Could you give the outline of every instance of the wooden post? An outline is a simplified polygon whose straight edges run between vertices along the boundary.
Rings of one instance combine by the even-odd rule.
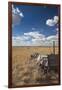
[[[55,41],[53,41],[53,54],[55,54]]]

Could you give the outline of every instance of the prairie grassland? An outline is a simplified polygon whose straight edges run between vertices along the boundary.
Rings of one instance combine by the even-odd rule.
[[[12,47],[12,82],[13,86],[17,86],[28,85],[41,84],[41,85],[44,84],[52,83],[50,84],[54,83],[52,84],[56,83],[54,84],[58,83],[58,78],[57,80],[58,76],[57,73],[55,76],[55,73],[54,72],[51,74],[52,75],[51,79],[52,77],[52,80],[48,82],[46,79],[46,77],[43,73],[43,70],[42,72],[39,66],[38,68],[38,66],[35,61],[36,60],[31,60],[30,57],[31,54],[36,52],[42,54],[42,55],[45,54],[47,55],[53,53],[53,48],[51,47]],[[55,54],[58,54],[58,47],[55,47]],[[49,79],[50,74],[49,73],[48,77]],[[44,81],[45,80],[47,81]],[[53,73],[54,75],[53,74],[52,76]]]

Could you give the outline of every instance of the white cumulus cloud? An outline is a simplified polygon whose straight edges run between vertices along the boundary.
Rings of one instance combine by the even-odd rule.
[[[37,32],[29,32],[22,34],[24,35],[18,36],[13,36],[12,39],[12,45],[15,46],[52,46],[53,45],[53,41],[55,41],[55,45],[58,46],[58,38],[57,34],[55,35],[51,35],[47,37],[44,35],[36,31]]]
[[[41,34],[37,31],[32,32],[24,33],[25,36],[29,36],[33,38],[34,39],[40,39],[45,38],[45,35]]]
[[[59,17],[57,16],[55,16],[51,19],[46,20],[46,25],[51,26],[53,26],[57,24],[59,19]]]
[[[54,20],[55,24],[57,24],[59,20],[59,17],[58,16],[54,16]]]
[[[53,41],[57,41],[58,39],[56,35],[50,35],[52,36],[48,36],[47,39],[48,40]]]
[[[12,45],[15,46],[23,46],[26,45],[24,46],[28,45],[29,41],[26,40],[29,40],[30,37],[22,35],[23,36],[13,36],[12,39]]]
[[[13,4],[12,7],[12,25],[16,25],[20,23],[20,21],[24,16],[22,12],[20,12],[22,11],[18,9],[20,8],[15,8]]]

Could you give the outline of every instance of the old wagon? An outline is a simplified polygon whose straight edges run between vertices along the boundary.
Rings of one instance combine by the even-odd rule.
[[[49,71],[53,70],[57,72],[59,71],[59,55],[57,54],[50,54],[52,55],[48,55],[48,59]]]

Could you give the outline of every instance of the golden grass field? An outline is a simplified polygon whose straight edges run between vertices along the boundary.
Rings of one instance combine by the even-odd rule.
[[[43,55],[44,54],[48,55],[49,54],[53,53],[53,48],[51,47],[36,47],[32,46],[34,47],[30,47],[26,46],[28,47],[12,47],[12,82],[13,86],[16,86],[29,85],[42,84],[40,85],[45,84],[50,83],[48,84],[52,83],[50,84],[58,83],[58,79],[56,78],[58,78],[58,74],[55,74],[54,71],[51,75],[51,78],[52,80],[48,82],[45,81],[48,81],[44,79],[47,79],[44,77],[47,77],[43,74],[43,70],[42,73],[39,67],[38,67],[35,61],[30,59],[30,55],[33,53],[37,52]],[[55,47],[55,54],[58,54],[58,47]],[[48,77],[50,75],[49,73]]]

